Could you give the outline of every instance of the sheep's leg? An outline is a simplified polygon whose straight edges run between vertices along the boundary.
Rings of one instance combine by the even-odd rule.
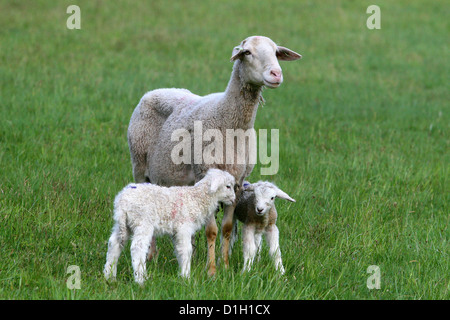
[[[145,177],[146,165],[146,161],[144,156],[144,160],[136,161],[136,160],[132,162],[132,170],[134,179],[136,183],[140,183],[149,182],[149,179]]]
[[[142,152],[142,150],[146,150],[142,144],[137,142],[140,141],[135,138],[133,140],[129,134],[128,138],[129,148],[131,157],[132,167],[133,176],[136,183],[141,183],[150,182],[149,178],[146,176],[147,158],[147,154]],[[150,261],[156,256],[156,240],[153,236],[151,243],[151,245],[148,249],[148,253],[147,260]],[[141,124],[134,129],[135,130],[140,127],[146,127]],[[144,132],[140,132],[139,136],[144,136],[145,138]]]
[[[194,233],[191,237],[191,243],[193,250],[192,255],[194,255],[196,251],[195,239],[195,235]]]
[[[185,278],[190,278],[190,272],[192,252],[192,246],[191,239],[192,235],[189,233],[180,231],[176,233],[174,239],[173,237],[175,251],[177,258],[181,270],[181,276]]]
[[[207,263],[208,269],[208,273],[209,277],[214,275],[216,271],[215,254],[215,243],[217,235],[218,229],[214,215],[211,215],[206,224],[205,230],[206,230],[207,243],[208,247],[208,258]]]
[[[146,226],[135,229],[131,246],[131,252],[132,264],[134,272],[135,280],[138,284],[143,285],[146,278],[146,258],[149,247],[152,239],[153,233],[153,227]]]
[[[257,249],[257,254],[256,252],[257,260],[258,262],[260,258],[260,254],[262,245],[262,234],[258,232],[256,233],[255,234],[255,245]]]
[[[222,222],[222,237],[223,241],[222,246],[222,254],[224,262],[226,269],[229,265],[229,256],[228,258],[229,253],[230,239],[233,226],[233,220],[234,212],[236,204],[235,203],[232,205],[228,205],[224,207],[224,214]]]
[[[281,252],[279,246],[279,231],[276,225],[271,225],[267,227],[265,235],[269,248],[269,253],[272,257],[274,261],[276,270],[279,270],[283,275],[285,272],[285,270],[283,266],[281,256]]]
[[[145,174],[147,165],[147,149],[141,141],[143,139],[136,139],[136,137],[131,137],[129,134],[128,138],[129,148],[132,166],[133,177],[136,183],[143,183],[147,181]],[[141,137],[145,137],[144,132],[140,133]]]
[[[132,162],[132,170],[134,179],[136,183],[141,183],[150,182],[149,178],[146,177],[147,155],[145,154],[141,154],[136,150],[140,150],[132,143],[132,141],[129,137],[129,145]],[[150,261],[156,256],[156,239],[154,236],[151,241],[151,245],[148,249],[148,253],[147,260]]]
[[[126,227],[122,228],[117,224],[116,224],[110,237],[108,244],[108,250],[107,254],[106,263],[104,267],[104,275],[107,281],[112,275],[113,280],[116,278],[117,270],[117,263],[120,256],[121,252],[128,237],[128,235]]]
[[[243,243],[243,247],[244,265],[243,272],[248,271],[250,270],[254,260],[257,250],[257,248],[254,235],[255,235],[255,227],[252,225],[244,225],[243,230],[242,228]]]
[[[231,256],[232,250],[236,241],[238,237],[238,223],[236,218],[233,218],[233,222],[232,231],[231,233],[229,246],[228,255]]]
[[[192,243],[192,235],[189,233],[178,232],[174,238],[174,245],[176,252],[181,271],[181,276],[188,278],[190,277],[190,270],[192,254],[193,250]]]

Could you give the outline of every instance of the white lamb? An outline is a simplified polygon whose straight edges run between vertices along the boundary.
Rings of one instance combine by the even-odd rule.
[[[254,164],[250,163],[248,149],[244,147],[245,163],[225,162],[226,155],[222,154],[222,163],[212,163],[208,164],[204,161],[195,161],[193,152],[188,160],[178,164],[173,161],[172,154],[179,142],[177,139],[173,140],[171,135],[177,130],[182,129],[194,132],[194,122],[202,122],[202,134],[208,130],[218,130],[225,138],[227,130],[246,130],[253,129],[259,104],[262,100],[262,87],[277,88],[283,81],[282,70],[278,61],[293,61],[301,58],[301,55],[287,48],[275,44],[271,39],[261,36],[252,36],[244,40],[232,50],[231,60],[234,64],[232,73],[225,91],[204,96],[196,95],[185,89],[156,89],[145,94],[133,112],[128,129],[128,140],[135,182],[149,182],[165,186],[190,185],[200,180],[209,168],[213,167],[227,171],[235,177],[236,183],[240,187],[243,181],[253,170]],[[218,230],[214,215],[206,224],[206,233],[208,245],[208,254],[209,274],[214,274],[216,270],[215,261],[215,242]],[[222,235],[224,239],[222,250],[225,266],[228,266],[228,246],[235,203],[224,206],[224,214],[222,222]],[[215,139],[213,144],[218,146],[215,150],[227,150],[226,145],[235,142]],[[192,148],[197,142],[204,149],[210,142],[190,139]],[[237,146],[232,157],[237,157]],[[239,198],[239,188],[236,192],[236,198]],[[217,148],[221,143],[224,148]]]
[[[263,181],[251,184],[244,183],[244,189],[236,207],[233,222],[233,229],[230,242],[230,250],[229,255],[231,255],[232,244],[237,240],[237,220],[243,222],[243,227],[242,231],[243,237],[243,245],[244,265],[243,272],[251,269],[256,254],[260,252],[262,235],[264,233],[269,249],[269,253],[275,261],[275,268],[284,274],[285,270],[282,263],[281,252],[279,246],[279,231],[276,225],[277,213],[274,202],[276,197],[295,202],[291,197],[272,183]]]
[[[192,249],[191,238],[196,232],[216,210],[220,202],[229,205],[235,201],[235,195],[234,190],[235,180],[233,176],[226,172],[218,169],[209,169],[204,178],[193,186],[175,187],[162,187],[148,183],[136,184],[128,184],[116,197],[114,203],[114,216],[115,224],[108,245],[108,250],[104,272],[105,278],[116,277],[118,259],[131,231],[133,235],[131,246],[132,265],[136,282],[142,285],[146,277],[146,257],[152,237],[164,234],[172,235],[175,251],[181,270],[182,277],[189,278]]]

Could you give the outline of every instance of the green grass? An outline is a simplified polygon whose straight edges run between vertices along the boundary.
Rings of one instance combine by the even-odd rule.
[[[284,1],[282,5],[254,0],[221,2],[161,1],[75,1],[81,8],[81,30],[66,29],[66,8],[74,1],[0,1],[0,299],[449,299],[449,162],[449,27],[446,1]],[[132,112],[144,92],[161,87],[183,87],[201,95],[224,90],[231,72],[231,49],[248,35],[261,34],[304,55],[301,61],[282,63],[285,81],[279,89],[264,91],[266,106],[258,111],[255,129],[280,129],[280,170],[274,177],[260,177],[258,164],[249,180],[271,179],[298,201],[293,204],[278,200],[280,242],[286,273],[284,277],[275,273],[266,249],[250,273],[240,274],[243,261],[240,241],[232,254],[230,270],[219,268],[215,279],[205,275],[206,243],[204,232],[198,232],[190,282],[177,277],[178,267],[169,238],[159,240],[160,254],[148,266],[151,278],[142,289],[133,282],[129,249],[125,250],[119,262],[117,283],[108,284],[101,278],[111,226],[114,195],[133,179],[125,132]],[[372,3],[381,7],[381,30],[366,29],[366,8]],[[81,290],[68,290],[66,285],[68,265],[79,265],[81,272]],[[369,265],[381,267],[381,290],[369,290],[366,286]]]

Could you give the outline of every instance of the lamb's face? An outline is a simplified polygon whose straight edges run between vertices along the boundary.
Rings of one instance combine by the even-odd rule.
[[[233,181],[229,180],[225,184],[220,186],[218,190],[218,196],[219,202],[221,202],[226,205],[232,205],[235,200],[234,184],[234,178]]]
[[[243,186],[245,191],[254,192],[254,202],[255,206],[254,208],[256,215],[261,216],[267,214],[274,205],[275,199],[276,197],[290,201],[295,202],[296,201],[286,193],[280,189],[272,183],[265,181],[260,181],[256,183],[250,184],[245,181]]]
[[[269,38],[260,36],[253,36],[242,41],[240,46],[234,48],[231,60],[235,60],[240,59],[242,63],[242,67],[240,75],[243,81],[250,84],[261,86],[265,85],[270,88],[277,88],[283,81],[283,77],[282,70],[277,60],[283,60],[290,61],[300,59],[302,56],[286,48],[278,46]]]
[[[269,186],[259,186],[254,189],[255,197],[255,211],[256,215],[261,216],[262,216],[268,213],[274,204],[275,199],[277,195],[277,191],[273,188]]]
[[[208,179],[211,179],[210,188],[210,192],[215,194],[218,201],[226,205],[232,205],[235,200],[235,194],[234,190],[235,182],[235,178],[230,174],[228,172],[216,169],[209,169],[208,174],[207,172]]]

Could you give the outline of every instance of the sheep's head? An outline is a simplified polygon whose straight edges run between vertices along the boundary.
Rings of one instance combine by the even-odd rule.
[[[258,181],[257,183],[249,184],[244,183],[244,191],[250,192],[254,192],[255,198],[255,211],[256,215],[262,216],[268,213],[274,205],[275,198],[279,198],[294,202],[296,201],[286,193],[273,184],[269,182]]]
[[[242,41],[240,45],[234,48],[232,54],[231,61],[239,60],[242,64],[240,75],[241,79],[246,83],[261,86],[265,85],[270,88],[277,88],[283,81],[282,70],[277,60],[290,61],[301,59],[301,55],[287,48],[281,46],[277,46],[271,39],[261,36],[252,36]]]
[[[235,182],[235,178],[230,174],[228,172],[217,169],[211,168],[213,169],[209,169],[204,179],[209,181],[209,194],[215,194],[218,200],[226,205],[231,205],[235,200],[235,194],[234,190]]]

